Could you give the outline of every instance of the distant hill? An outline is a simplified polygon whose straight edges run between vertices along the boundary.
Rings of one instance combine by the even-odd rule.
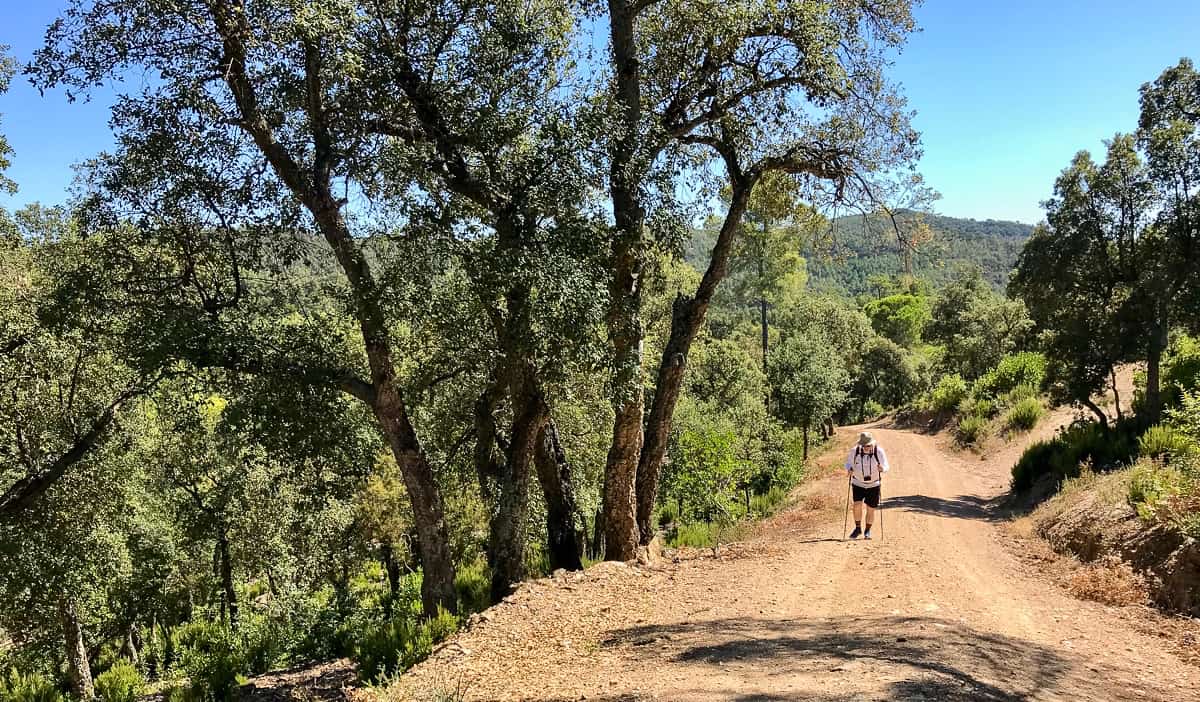
[[[963,267],[978,266],[987,280],[1002,291],[1022,247],[1033,231],[1033,226],[1017,222],[958,218],[924,214],[924,220],[933,237],[919,246],[912,259],[914,274],[929,281],[936,287],[954,278]],[[809,287],[853,296],[868,291],[867,279],[874,275],[898,275],[904,271],[904,264],[891,221],[878,216],[855,216],[836,219],[821,253],[808,255]],[[910,224],[914,214],[899,215],[902,228]]]
[[[1002,292],[1022,247],[1033,231],[1033,226],[1016,222],[957,218],[926,214],[922,217],[933,238],[919,246],[913,257],[913,272],[936,287],[950,281],[964,268],[978,265],[986,279]],[[810,289],[834,293],[852,297],[868,291],[868,278],[875,275],[895,276],[905,271],[892,221],[875,215],[869,217],[855,216],[838,218],[824,235],[824,240],[813,245],[816,251],[805,251]],[[683,249],[684,258],[698,270],[705,270],[717,232],[712,226],[695,230]],[[905,231],[914,224],[915,213],[902,213],[896,217],[900,227]]]

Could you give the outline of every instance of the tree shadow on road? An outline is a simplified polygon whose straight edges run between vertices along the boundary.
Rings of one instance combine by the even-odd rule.
[[[890,511],[895,510],[955,518],[994,522],[1006,519],[1008,515],[996,508],[997,502],[971,495],[960,495],[953,498],[944,498],[922,495],[902,495],[885,498],[881,505],[883,509]]]
[[[761,685],[764,680],[779,681],[793,677],[816,689],[828,689],[824,696],[772,690],[753,692],[746,690],[678,690],[660,692],[660,699],[691,698],[770,701],[789,699],[844,700],[861,698],[863,690],[846,689],[846,683],[873,686],[872,695],[886,689],[887,699],[978,700],[1000,702],[1028,699],[1033,693],[1052,688],[1069,669],[1068,662],[1055,651],[1035,643],[975,630],[955,621],[913,616],[865,616],[824,620],[768,620],[748,618],[728,618],[664,625],[642,626],[613,630],[602,646],[659,664],[710,665],[727,680],[732,671]]]

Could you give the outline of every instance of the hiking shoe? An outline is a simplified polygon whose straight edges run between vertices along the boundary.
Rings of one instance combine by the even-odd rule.
[[[871,530],[869,526],[863,534],[863,538],[866,539],[870,539],[872,538],[871,534]]]
[[[854,530],[850,533],[849,538],[852,539],[856,539],[863,533],[860,527],[856,526]]]

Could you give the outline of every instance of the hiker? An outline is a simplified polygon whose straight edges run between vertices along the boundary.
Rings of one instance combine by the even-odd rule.
[[[856,539],[861,535],[866,539],[870,539],[875,510],[879,507],[882,473],[887,472],[890,468],[886,454],[869,432],[861,432],[855,446],[846,460],[845,467],[849,475],[853,494],[853,510],[855,527],[850,535],[850,539]],[[865,531],[863,527],[863,502],[866,504]]]

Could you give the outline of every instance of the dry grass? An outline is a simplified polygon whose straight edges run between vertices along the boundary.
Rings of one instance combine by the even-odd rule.
[[[1081,599],[1094,601],[1113,606],[1128,606],[1148,603],[1148,590],[1144,578],[1118,557],[1110,555],[1080,568],[1070,576],[1068,588],[1073,595]]]

